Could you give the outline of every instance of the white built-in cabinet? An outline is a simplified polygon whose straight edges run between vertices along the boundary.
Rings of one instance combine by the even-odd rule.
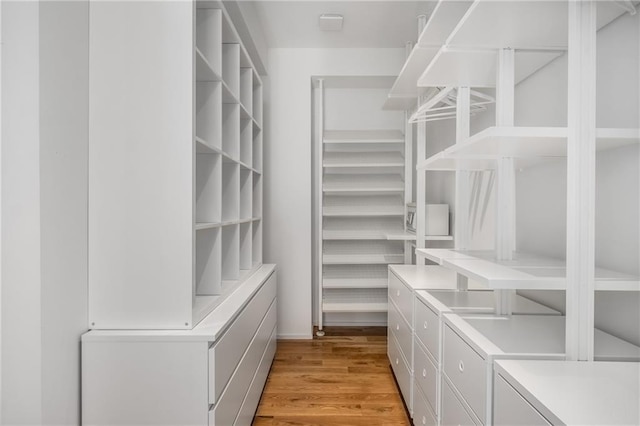
[[[97,2],[91,2],[90,15],[89,252],[89,329],[191,329],[219,304],[227,294],[248,277],[262,262],[262,115],[262,82],[227,13],[219,2]]]
[[[370,119],[367,127],[358,126],[333,128],[330,121],[325,120],[325,115],[364,116],[371,106],[366,104],[367,97],[354,94],[350,100],[352,109],[346,108],[335,99],[330,99],[329,91],[340,100],[339,90],[365,93],[367,89],[379,89],[392,80],[388,77],[329,77],[313,79],[317,96],[316,119],[317,123],[316,164],[317,175],[316,202],[317,217],[316,244],[318,270],[317,321],[320,331],[328,315],[384,315],[387,311],[387,265],[405,263],[405,188],[406,139],[402,127],[402,120],[385,120],[394,123],[395,127],[387,127]],[[361,323],[377,319],[361,317],[341,320],[345,323]],[[399,114],[378,112],[378,114]]]
[[[498,2],[478,0],[465,2],[438,1],[392,89],[384,107],[407,110],[418,128],[418,144],[424,144],[425,126],[436,119],[455,119],[456,137],[449,147],[428,157],[417,158],[418,173],[443,171],[456,172],[456,250],[417,248],[420,264],[427,260],[454,274],[443,288],[458,288],[450,293],[417,290],[413,308],[413,322],[400,314],[389,315],[389,357],[415,425],[430,424],[486,425],[493,424],[581,424],[596,419],[617,424],[637,424],[639,411],[637,375],[640,347],[594,327],[594,299],[596,292],[627,292],[634,295],[640,290],[639,276],[595,266],[595,197],[606,198],[607,187],[595,185],[596,154],[640,143],[639,125],[616,128],[596,127],[596,32],[623,14],[636,10],[630,2],[530,2],[524,1]],[[516,188],[515,171],[562,160],[567,162],[567,244],[565,260],[556,256],[516,251],[515,236]],[[514,126],[514,87],[566,53],[568,60],[567,126]],[[470,175],[489,172],[495,177],[495,230],[494,251],[465,250],[470,239],[464,221],[469,218]],[[566,315],[517,315],[517,290],[566,291]],[[495,124],[472,135],[469,117],[483,110],[495,102]],[[478,305],[478,295],[466,288],[471,282],[492,291],[489,305],[486,300]],[[609,389],[613,397],[600,397],[580,387]],[[431,289],[439,280],[422,277],[428,282],[411,284],[416,288]],[[419,375],[434,378],[433,384],[421,383]],[[417,191],[425,193],[424,180],[419,178]],[[395,302],[394,307],[402,313],[402,306]],[[635,373],[634,381],[623,377]],[[390,306],[396,295],[389,293]]]
[[[90,89],[89,94],[89,332],[82,335],[82,407],[83,425],[173,424],[206,425],[251,425],[275,353],[277,309],[275,265],[262,265],[263,138],[262,82],[222,2],[179,1],[175,2],[113,2],[91,1],[89,12]]]

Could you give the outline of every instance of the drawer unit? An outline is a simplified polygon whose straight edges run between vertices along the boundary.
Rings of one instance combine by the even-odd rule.
[[[449,384],[446,380],[442,380],[442,403],[441,426],[476,426],[476,423],[455,395]]]
[[[427,349],[435,361],[439,363],[440,320],[439,322],[439,316],[424,303],[420,298],[416,298],[415,331],[416,336]]]
[[[496,374],[494,385],[494,425],[511,426],[547,426],[552,425],[511,386],[505,380],[502,376]]]
[[[392,331],[388,336],[388,356],[397,382],[403,397],[410,411],[412,410],[411,403],[411,375],[410,370],[401,354],[400,348],[397,340]]]
[[[209,351],[209,404],[215,404],[238,364],[242,355],[245,351],[273,300],[276,294],[276,281],[273,275],[264,285],[239,315],[223,336]]]
[[[414,381],[420,389],[426,400],[429,404],[432,411],[437,415],[439,411],[437,396],[437,390],[439,378],[438,375],[438,371],[436,367],[420,343],[416,340],[414,343]]]
[[[443,372],[446,376],[462,395],[475,414],[481,419],[486,418],[487,390],[487,378],[490,373],[490,365],[449,326],[445,325],[444,329],[443,344],[443,361],[442,366]]]
[[[396,306],[406,322],[410,324],[413,320],[413,291],[400,280],[393,271],[390,271],[389,276],[388,290],[389,294],[389,298]]]
[[[247,394],[255,373],[257,370],[276,324],[276,302],[274,301],[239,364],[218,402],[211,411],[209,415],[209,425],[213,426],[218,425],[224,426],[233,424],[239,411],[245,396]]]
[[[413,426],[436,426],[438,423],[435,415],[434,415],[430,405],[426,400],[420,388],[417,384],[417,381],[414,381],[413,394],[414,405],[413,416]]]
[[[398,342],[403,356],[408,365],[411,365],[412,361],[412,330],[402,317],[393,303],[390,303],[388,310],[388,327],[390,331],[392,331]]]

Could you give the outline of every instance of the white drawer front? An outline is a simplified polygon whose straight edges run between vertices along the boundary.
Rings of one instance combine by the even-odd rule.
[[[389,297],[396,305],[407,323],[411,324],[413,320],[413,293],[393,272],[389,271],[389,283],[388,285]]]
[[[414,380],[413,399],[413,426],[436,426],[437,422],[436,418],[431,409],[429,403],[425,399],[419,387]]]
[[[273,303],[265,318],[237,368],[217,404],[210,413],[209,420],[210,425],[232,425],[238,413],[248,391],[250,385],[257,370],[265,350],[269,345],[271,334],[276,324],[277,312],[276,307],[276,303]]]
[[[414,345],[414,381],[420,388],[431,408],[436,414],[438,413],[437,398],[437,369],[417,341]]]
[[[439,353],[440,323],[438,315],[434,312],[421,301],[416,298],[415,331],[416,335],[432,356],[439,363]]]
[[[441,426],[475,426],[475,423],[472,418],[467,412],[460,401],[457,398],[446,381],[443,379],[442,386],[442,407]]]
[[[446,324],[444,330],[443,371],[460,393],[471,408],[480,419],[486,419],[487,383],[487,369],[485,360],[477,353],[457,334]]]
[[[276,296],[276,281],[274,273],[255,295],[249,303],[242,311],[220,340],[209,350],[209,404],[215,404],[234,371],[269,307]]]
[[[409,369],[401,355],[399,345],[393,333],[390,333],[388,337],[388,354],[391,365],[402,394],[404,400],[410,411],[411,411],[411,375]]]
[[[389,302],[388,307],[388,327],[394,334],[397,339],[405,361],[410,365],[412,364],[412,334],[409,326],[398,312],[393,304]]]
[[[502,376],[496,374],[494,386],[494,425],[515,426],[521,425],[524,426],[549,426],[550,424],[543,416],[520,395],[512,386],[508,384]]]

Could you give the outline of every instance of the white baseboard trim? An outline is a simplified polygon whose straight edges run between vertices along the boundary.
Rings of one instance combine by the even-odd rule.
[[[309,334],[278,334],[277,337],[278,340],[311,340],[313,337],[312,333],[307,333]]]

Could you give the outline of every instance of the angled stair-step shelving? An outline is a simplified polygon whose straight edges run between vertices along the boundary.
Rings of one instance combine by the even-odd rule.
[[[399,242],[359,240],[335,241],[324,241],[323,248],[323,262],[325,265],[332,264],[379,264],[404,263],[404,252],[403,243]]]
[[[323,286],[325,289],[332,288],[387,288],[388,276],[387,265],[325,265],[323,272]]]
[[[328,143],[404,143],[404,136],[401,131],[395,130],[326,130],[324,133],[323,142]]]
[[[324,291],[323,298],[323,311],[326,312],[387,312],[387,289],[368,289],[361,291],[358,289],[349,289],[333,290]]]

